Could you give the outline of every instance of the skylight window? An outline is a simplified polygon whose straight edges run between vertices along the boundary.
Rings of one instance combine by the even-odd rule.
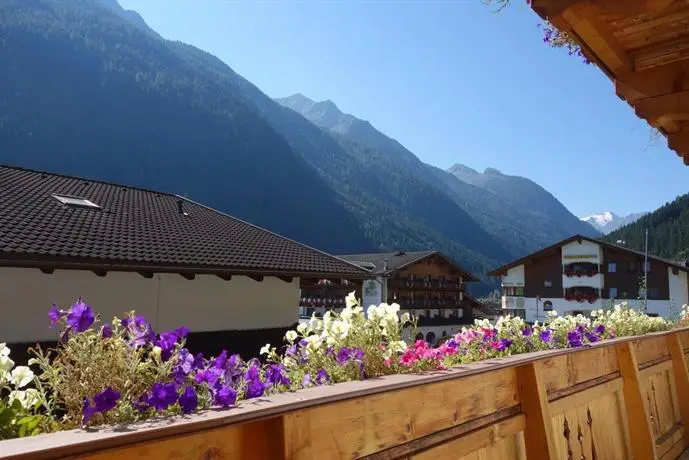
[[[85,198],[63,195],[53,194],[52,196],[57,200],[63,204],[70,207],[83,208],[98,209],[102,209],[99,205]]]

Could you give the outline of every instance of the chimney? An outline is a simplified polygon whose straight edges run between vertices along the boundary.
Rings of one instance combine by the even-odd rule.
[[[187,214],[184,210],[183,205],[183,201],[182,199],[178,199],[177,202],[178,209],[178,213],[181,215],[187,215]]]

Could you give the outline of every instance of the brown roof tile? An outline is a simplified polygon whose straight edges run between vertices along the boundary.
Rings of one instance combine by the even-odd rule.
[[[295,275],[308,274],[360,277],[368,273],[358,266],[227,215],[179,196],[113,184],[5,166],[0,166],[0,262],[4,265],[31,261],[70,264],[79,263],[114,268],[142,268],[204,272],[224,271],[236,273],[255,273]],[[66,205],[54,198],[54,194],[85,198],[102,207],[97,210]],[[180,214],[180,206],[185,214]]]

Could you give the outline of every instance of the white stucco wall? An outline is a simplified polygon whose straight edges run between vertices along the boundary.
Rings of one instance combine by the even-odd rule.
[[[582,239],[581,243],[575,241],[562,246],[562,259],[564,264],[580,261],[581,262],[586,262],[599,263],[602,259],[602,250],[599,244]]]
[[[62,308],[68,308],[80,295],[107,322],[126,311],[134,309],[148,319],[156,330],[164,330],[186,325],[193,332],[227,330],[241,330],[286,327],[297,321],[299,278],[294,278],[290,284],[274,277],[267,277],[261,282],[242,276],[233,276],[229,282],[212,275],[198,275],[193,281],[176,274],[157,274],[149,280],[136,273],[110,272],[102,278],[90,271],[68,270],[57,270],[52,274],[45,274],[38,269],[0,268],[0,299],[3,318],[0,322],[0,342],[23,342],[56,339],[56,331],[49,328],[47,313],[51,304],[56,303]]]
[[[508,269],[507,274],[501,278],[501,282],[502,286],[524,286],[525,280],[525,273],[524,264]]]
[[[679,270],[677,275],[673,274],[672,267],[668,267],[669,291],[669,295],[670,299],[676,306],[679,310],[684,305],[689,303],[689,287],[687,273]]]

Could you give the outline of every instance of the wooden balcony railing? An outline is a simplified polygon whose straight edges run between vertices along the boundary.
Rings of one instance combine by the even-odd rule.
[[[416,460],[453,458],[520,459],[577,459],[622,460],[677,459],[689,444],[689,375],[687,369],[689,330],[675,331],[601,342],[585,348],[532,353],[478,363],[424,375],[401,375],[322,387],[245,402],[237,408],[96,431],[76,430],[0,442],[0,459],[89,459],[93,460],[134,459],[271,459],[383,459],[412,458]]]
[[[462,283],[451,281],[443,281],[436,279],[426,280],[420,279],[411,280],[407,279],[394,278],[389,280],[388,289],[404,290],[435,291],[452,291],[457,292],[464,291],[464,286]]]

